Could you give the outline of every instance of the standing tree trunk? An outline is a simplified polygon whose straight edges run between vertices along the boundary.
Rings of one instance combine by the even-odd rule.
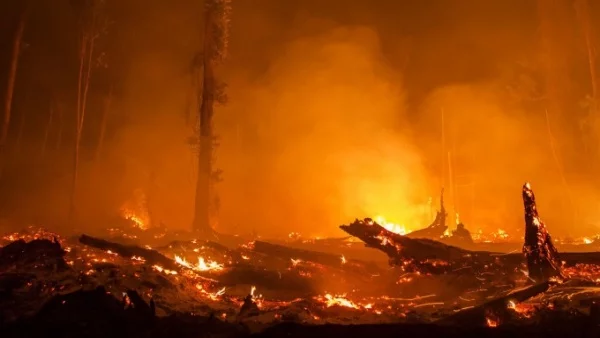
[[[207,0],[205,4],[205,22],[202,65],[203,64],[202,92],[199,114],[199,121],[198,140],[199,144],[198,155],[198,167],[195,202],[195,211],[193,223],[193,230],[209,236],[214,233],[211,223],[211,206],[213,198],[213,135],[212,124],[215,103],[223,98],[223,93],[220,92],[221,88],[216,82],[214,71],[219,62],[224,58],[227,45],[229,17],[231,9],[231,0]]]
[[[72,181],[70,195],[69,213],[68,218],[70,224],[73,224],[75,220],[77,184],[79,171],[79,160],[81,140],[87,105],[87,99],[89,90],[95,50],[95,42],[99,35],[98,17],[101,5],[104,5],[102,0],[89,2],[88,7],[83,9],[81,35],[80,39],[79,62],[79,68],[77,88],[77,100],[76,115],[75,142],[73,152],[72,173]]]
[[[23,36],[25,28],[25,24],[29,8],[26,3],[26,7],[22,12],[14,37],[12,49],[11,63],[10,65],[8,77],[8,83],[6,89],[6,95],[4,105],[4,114],[1,132],[0,133],[0,177],[2,176],[2,172],[6,161],[6,145],[11,117],[12,104],[20,55]]]
[[[109,113],[111,108],[113,91],[111,86],[107,95],[104,100],[104,104],[100,128],[98,143],[96,148],[95,157],[95,161],[98,162],[100,158],[102,150],[105,137],[108,119]]]

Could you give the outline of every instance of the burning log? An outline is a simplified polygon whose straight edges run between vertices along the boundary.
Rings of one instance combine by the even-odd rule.
[[[134,257],[134,256],[143,258],[149,265],[159,265],[170,270],[179,270],[180,266],[177,263],[158,252],[154,250],[139,247],[132,245],[124,245],[88,236],[84,234],[78,239],[82,244],[106,251],[111,251],[123,257],[130,258]]]
[[[405,266],[407,261],[414,260],[418,268],[425,268],[427,264],[422,264],[429,260],[442,260],[448,263],[449,269],[428,270],[433,273],[447,272],[460,267],[468,266],[474,269],[491,264],[503,267],[508,270],[517,268],[523,262],[523,256],[519,254],[504,254],[485,252],[470,251],[447,245],[432,240],[411,238],[390,232],[370,218],[363,221],[358,220],[348,225],[343,225],[339,227],[349,234],[361,239],[367,246],[378,249],[387,254],[392,265]],[[525,210],[526,235],[523,250],[527,263],[530,279],[539,282],[545,281],[552,277],[561,277],[560,266],[557,249],[553,245],[544,223],[540,220],[536,206],[534,194],[528,182],[523,188],[523,198]],[[561,256],[566,265],[587,262],[600,262],[600,253],[569,253]]]
[[[552,277],[561,277],[560,262],[558,255],[558,251],[553,244],[550,235],[547,230],[544,223],[539,217],[534,194],[529,183],[525,183],[522,191],[525,213],[525,240],[523,250],[527,263],[530,278],[537,281],[545,281]]]
[[[380,250],[387,254],[390,259],[390,264],[395,265],[404,265],[405,261],[409,260],[424,261],[434,259],[443,260],[449,262],[459,262],[472,253],[469,251],[465,250],[428,239],[415,239],[400,235],[387,230],[369,218],[364,220],[355,220],[352,224],[339,226],[343,231],[362,240],[369,247],[375,248]]]
[[[438,210],[435,218],[433,222],[427,227],[410,233],[405,236],[412,238],[422,238],[437,239],[441,237],[445,232],[448,228],[446,224],[447,214],[444,204],[443,194],[444,190],[442,189],[440,197],[440,210]]]

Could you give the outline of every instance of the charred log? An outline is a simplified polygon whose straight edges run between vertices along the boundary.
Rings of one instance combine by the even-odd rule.
[[[82,235],[79,239],[80,243],[102,250],[107,251],[109,250],[125,258],[131,258],[135,256],[144,258],[148,264],[152,265],[156,264],[172,270],[177,270],[181,267],[171,259],[154,250],[139,247],[132,245],[124,245],[100,239],[85,235]]]
[[[558,251],[553,244],[550,236],[543,221],[539,217],[534,194],[529,183],[525,183],[522,191],[525,213],[525,240],[523,250],[527,263],[530,278],[539,282],[547,280],[552,277],[561,277],[560,261],[558,257]]]

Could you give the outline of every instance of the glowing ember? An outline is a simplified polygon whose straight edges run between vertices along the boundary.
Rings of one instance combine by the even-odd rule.
[[[486,325],[489,327],[498,327],[499,324],[498,321],[497,321],[493,319],[488,317],[487,319],[486,317]]]

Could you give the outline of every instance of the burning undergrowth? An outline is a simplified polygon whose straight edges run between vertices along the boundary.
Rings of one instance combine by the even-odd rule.
[[[278,243],[224,236],[214,241],[182,240],[183,236],[159,228],[145,229],[135,226],[108,229],[103,235],[68,238],[34,227],[3,237],[0,250],[0,316],[5,323],[38,313],[50,304],[61,306],[71,301],[69,297],[83,292],[100,293],[123,307],[133,306],[159,317],[183,314],[216,318],[223,322],[241,322],[268,325],[279,322],[319,323],[368,323],[431,322],[491,326],[538,323],[559,314],[580,318],[597,315],[596,299],[600,291],[600,255],[593,253],[552,253],[555,274],[530,274],[531,269],[539,268],[551,242],[535,211],[535,200],[524,200],[533,220],[527,224],[532,232],[546,236],[541,247],[525,243],[526,254],[539,253],[527,265],[522,253],[504,254],[470,251],[431,240],[399,235],[370,219],[356,221],[340,228],[366,244],[359,255],[355,245],[349,245],[347,238]],[[374,249],[385,253],[390,260],[382,264]]]

